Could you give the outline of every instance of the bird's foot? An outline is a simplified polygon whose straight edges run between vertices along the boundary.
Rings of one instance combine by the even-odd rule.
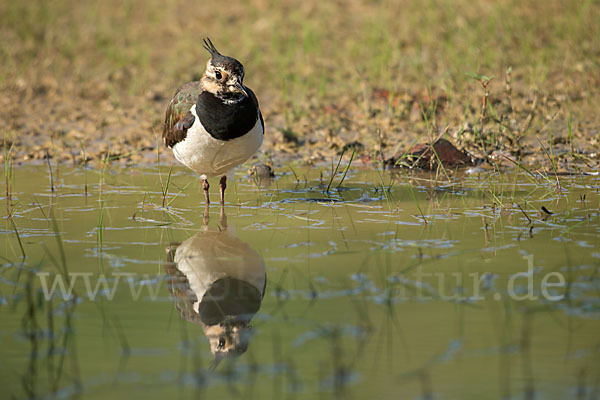
[[[223,229],[227,229],[227,216],[225,213],[224,207],[223,203],[221,203],[220,212],[220,224]]]
[[[208,224],[210,219],[209,210],[209,206],[210,205],[206,204],[203,216],[203,227],[206,227]]]

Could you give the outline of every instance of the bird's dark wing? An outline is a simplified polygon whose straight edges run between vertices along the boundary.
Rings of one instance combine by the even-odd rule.
[[[248,92],[249,96],[256,107],[258,111],[259,119],[260,117],[261,124],[263,128],[263,135],[264,133],[264,123],[261,111],[260,112],[259,104],[258,100],[256,96],[252,90],[246,87],[245,88],[247,92]]]
[[[171,243],[167,249],[167,259],[164,268],[167,274],[168,289],[173,300],[175,307],[178,311],[181,317],[186,320],[197,324],[201,324],[200,318],[193,308],[194,303],[198,300],[192,289],[190,288],[189,281],[185,274],[178,269],[174,260],[177,249],[182,243]]]
[[[195,117],[189,111],[197,99],[202,90],[201,84],[198,80],[194,82],[190,82],[180,87],[176,92],[173,98],[167,107],[162,137],[166,146],[171,148],[176,144],[186,138],[187,130],[193,125]]]

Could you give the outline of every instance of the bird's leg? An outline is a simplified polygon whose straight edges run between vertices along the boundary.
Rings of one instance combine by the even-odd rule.
[[[220,178],[219,188],[220,186],[220,202],[223,206],[224,202],[224,198],[225,190],[227,185],[226,184],[227,179],[226,175],[225,175]]]
[[[207,226],[210,219],[209,212],[209,204],[206,204],[203,216],[203,227]]]
[[[224,205],[225,204],[221,203],[220,212],[220,222],[221,226],[224,230],[227,229],[227,216],[225,213]]]
[[[209,190],[210,186],[207,179],[203,177],[202,181],[202,185],[204,192],[205,196],[205,200],[207,207],[210,203],[209,196]]]

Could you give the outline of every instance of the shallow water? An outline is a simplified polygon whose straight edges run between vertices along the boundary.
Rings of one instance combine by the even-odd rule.
[[[329,168],[280,168],[277,180],[260,183],[240,175],[229,186],[224,209],[213,203],[206,215],[197,177],[177,167],[170,178],[168,169],[89,170],[61,168],[53,171],[53,193],[46,167],[15,168],[10,200],[6,195],[6,182],[0,185],[4,218],[0,229],[0,386],[6,398],[128,398],[203,397],[282,398],[533,398],[540,399],[595,398],[599,395],[600,309],[600,226],[598,177],[562,177],[560,181],[511,172],[464,175],[447,180],[443,175],[392,175],[371,170],[351,169],[340,188],[341,174],[337,174],[328,193]],[[213,181],[212,198],[217,200],[217,181]]]

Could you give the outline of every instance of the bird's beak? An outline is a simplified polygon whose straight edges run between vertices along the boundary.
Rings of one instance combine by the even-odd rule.
[[[248,97],[248,94],[246,90],[242,84],[241,83],[241,82],[236,80],[236,82],[232,85],[230,85],[230,91],[231,91],[243,94],[244,96]]]

